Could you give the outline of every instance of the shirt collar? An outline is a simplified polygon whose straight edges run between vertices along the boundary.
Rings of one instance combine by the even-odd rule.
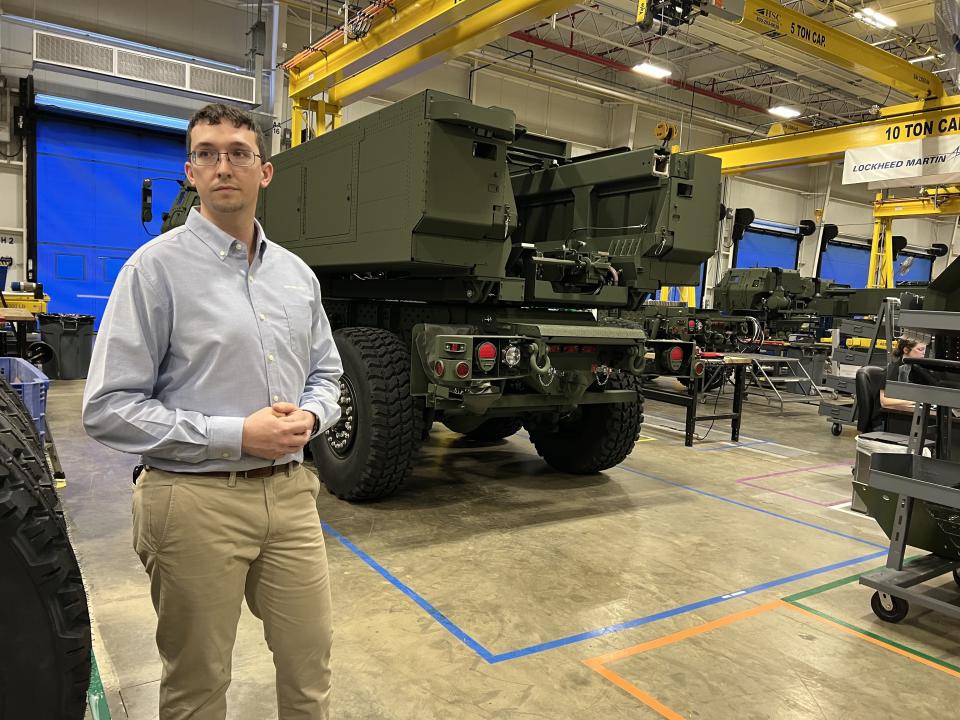
[[[246,247],[235,238],[224,231],[202,215],[197,207],[192,207],[185,222],[185,227],[206,244],[222,261],[231,255],[242,251],[246,257]],[[268,241],[260,223],[255,218],[257,256],[262,260]],[[239,242],[240,248],[236,247]]]

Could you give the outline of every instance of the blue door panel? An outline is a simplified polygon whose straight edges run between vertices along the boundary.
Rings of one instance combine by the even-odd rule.
[[[740,268],[763,267],[778,267],[784,269],[796,269],[799,241],[798,237],[755,232],[747,230],[737,244],[735,262],[735,267]]]
[[[863,247],[854,247],[828,243],[822,253],[819,276],[823,279],[829,280],[856,288],[863,288],[867,286],[867,278],[869,269],[870,249]]]
[[[59,116],[42,117],[38,124],[37,147],[38,243],[38,277],[51,297],[50,312],[93,314],[98,325],[118,272],[130,254],[159,231],[162,212],[171,206],[178,187],[175,182],[156,180],[154,184],[155,219],[144,229],[140,216],[141,184],[144,178],[182,178],[185,153],[182,135]]]

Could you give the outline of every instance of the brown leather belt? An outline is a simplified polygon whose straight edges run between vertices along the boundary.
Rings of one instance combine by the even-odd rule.
[[[301,463],[295,461],[286,463],[281,465],[267,466],[244,471],[236,471],[235,475],[237,478],[256,479],[270,477],[277,474],[285,473],[294,471],[299,467]],[[229,478],[232,473],[228,471],[210,471],[204,472],[189,473],[200,476],[224,478]]]

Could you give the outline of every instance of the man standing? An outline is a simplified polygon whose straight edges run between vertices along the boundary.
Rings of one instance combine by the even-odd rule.
[[[133,500],[134,547],[148,572],[158,623],[156,638],[163,665],[160,695],[160,720],[224,720],[231,659],[243,597],[262,623],[275,665],[280,720],[327,719],[330,686],[331,604],[325,549],[316,504],[320,481],[301,465],[303,445],[337,421],[341,363],[321,301],[319,284],[313,272],[298,257],[267,239],[254,215],[259,191],[270,183],[274,171],[252,116],[236,108],[214,103],[198,111],[188,124],[186,175],[201,197],[183,226],[163,234],[136,250],[119,273],[99,330],[84,395],[83,422],[90,436],[120,451],[141,454],[144,470],[137,479]]]

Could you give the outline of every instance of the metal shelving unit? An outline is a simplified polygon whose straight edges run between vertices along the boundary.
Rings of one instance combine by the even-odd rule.
[[[883,621],[898,622],[906,617],[911,603],[960,619],[960,592],[953,598],[946,597],[942,588],[922,587],[924,583],[951,572],[956,583],[960,586],[960,464],[950,459],[951,408],[960,408],[960,312],[903,311],[900,319],[904,327],[934,333],[935,361],[916,360],[913,364],[919,367],[936,368],[938,385],[909,382],[889,382],[886,391],[889,396],[915,402],[910,443],[911,454],[873,454],[866,500],[869,510],[890,538],[886,569],[860,577],[860,583],[875,590],[871,603],[874,613]],[[927,419],[933,405],[936,405],[938,436],[936,459],[923,456],[921,450],[926,445]],[[930,554],[909,563],[903,562],[907,545],[927,550]]]

